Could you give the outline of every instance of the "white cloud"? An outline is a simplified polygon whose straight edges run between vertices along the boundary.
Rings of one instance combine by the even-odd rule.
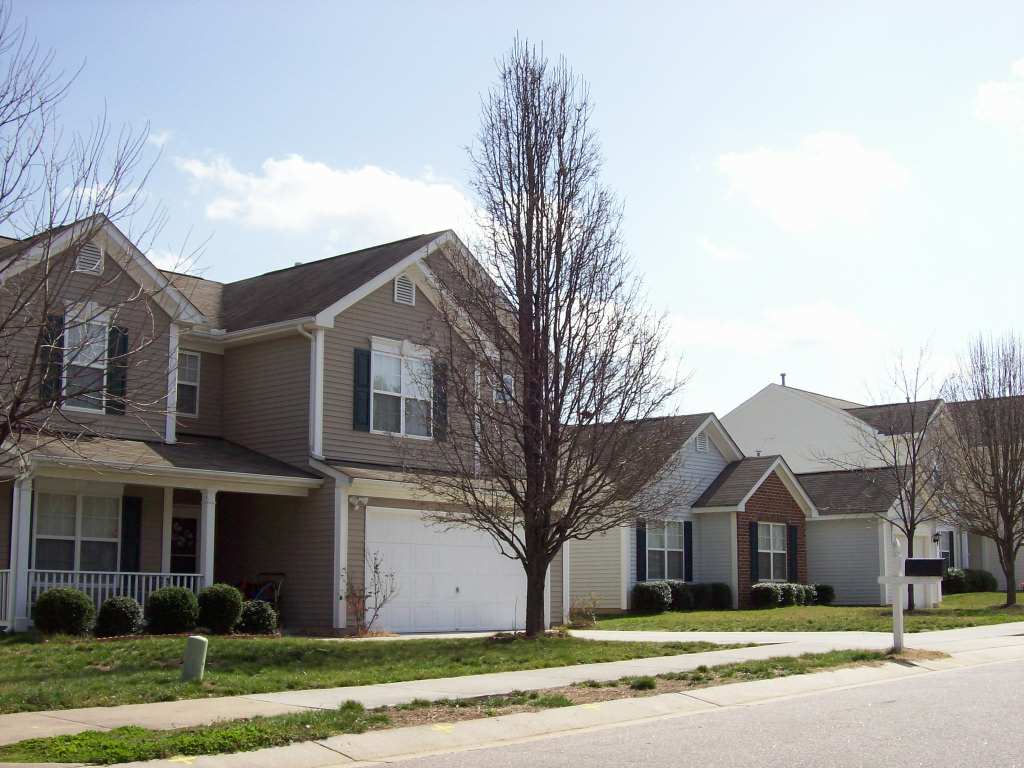
[[[183,268],[183,260],[180,254],[169,249],[153,248],[146,253],[147,258],[156,266],[162,270],[167,270],[183,272],[188,270]]]
[[[729,180],[732,191],[746,196],[754,206],[768,214],[778,226],[788,231],[803,233],[834,224],[863,224],[878,210],[885,194],[902,189],[909,180],[909,171],[885,152],[868,149],[854,136],[832,132],[822,132],[803,137],[796,149],[786,150],[760,148],[746,152],[727,153],[719,157],[717,167]]]
[[[708,236],[704,236],[698,239],[698,244],[703,252],[710,256],[715,261],[726,264],[734,264],[746,261],[746,255],[732,247],[723,245],[711,240]]]
[[[147,142],[158,148],[162,148],[172,137],[172,133],[168,130],[163,130],[150,133],[147,138]]]
[[[1014,128],[1024,128],[1024,59],[1019,59],[1011,65],[1011,80],[982,83],[978,89],[975,106],[976,117],[984,122]]]
[[[192,158],[177,158],[177,166],[194,181],[197,193],[210,195],[205,206],[206,217],[213,220],[236,221],[249,228],[300,233],[323,229],[330,232],[331,238],[369,242],[447,228],[466,229],[471,225],[472,206],[460,190],[451,183],[437,180],[429,171],[421,178],[408,178],[373,165],[350,169],[336,168],[292,154],[279,159],[271,158],[264,161],[257,173],[239,171],[226,157],[216,157],[208,161]]]

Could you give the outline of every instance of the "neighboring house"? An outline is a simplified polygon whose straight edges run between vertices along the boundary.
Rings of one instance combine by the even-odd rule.
[[[60,442],[45,442],[32,454],[28,471],[5,482],[0,495],[0,624],[26,628],[34,599],[46,588],[65,584],[85,590],[98,603],[112,594],[128,594],[142,601],[156,588],[172,583],[196,590],[217,580],[239,584],[273,574],[283,579],[281,606],[284,625],[292,631],[345,632],[355,623],[344,601],[346,586],[364,587],[367,561],[376,552],[397,579],[400,593],[382,614],[380,627],[398,631],[497,629],[524,625],[525,577],[520,563],[500,556],[487,534],[428,526],[420,515],[436,502],[401,471],[400,440],[434,441],[447,439],[447,405],[428,349],[416,343],[436,317],[436,296],[426,261],[444,256],[461,257],[465,250],[451,231],[426,234],[229,283],[159,271],[111,223],[105,222],[94,240],[104,254],[96,284],[115,276],[160,297],[162,334],[147,362],[159,368],[162,391],[154,397],[168,406],[151,416],[75,413],[96,421],[96,436],[83,437],[72,450]],[[561,622],[567,603],[562,555],[551,566],[547,605],[550,621]],[[129,397],[142,381],[133,368],[126,381]],[[86,283],[66,299],[77,302],[95,288]],[[31,241],[15,241],[3,249],[31,249]]]
[[[833,584],[838,604],[874,604],[889,602],[891,595],[876,584],[879,576],[899,573],[900,561],[907,548],[902,535],[890,524],[878,519],[879,514],[891,515],[898,494],[884,471],[870,468],[879,463],[864,446],[878,435],[902,434],[911,424],[924,425],[942,416],[943,403],[939,400],[869,406],[771,383],[723,417],[723,422],[744,451],[755,452],[762,450],[781,453],[793,467],[821,513],[809,528],[808,551],[811,581]],[[950,566],[967,567],[969,563],[969,537],[938,521],[921,525],[915,537],[915,557],[945,557]],[[942,598],[938,588],[927,588],[923,604],[932,605]],[[844,469],[853,465],[868,469]]]
[[[721,582],[730,585],[735,608],[748,605],[750,586],[757,581],[807,581],[806,537],[809,523],[818,512],[782,456],[746,457],[714,414],[706,413],[676,417],[675,438],[678,442],[667,481],[683,484],[685,500],[667,520],[620,527],[605,534],[569,543],[570,597],[574,602],[595,601],[599,611],[628,611],[633,587],[639,580],[680,579],[692,582]]]

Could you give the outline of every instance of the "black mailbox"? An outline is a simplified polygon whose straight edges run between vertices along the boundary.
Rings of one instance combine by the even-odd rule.
[[[905,561],[905,566],[904,575],[912,577],[941,577],[945,574],[946,562],[945,558],[907,558]]]

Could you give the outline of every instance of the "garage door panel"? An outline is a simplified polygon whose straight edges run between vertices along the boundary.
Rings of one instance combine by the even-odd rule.
[[[395,573],[398,592],[381,614],[379,628],[402,632],[486,629],[505,629],[523,625],[525,618],[525,576],[518,562],[502,557],[492,539],[486,534],[468,529],[447,529],[428,525],[417,511],[368,508],[366,527],[366,551],[381,553],[383,571]]]

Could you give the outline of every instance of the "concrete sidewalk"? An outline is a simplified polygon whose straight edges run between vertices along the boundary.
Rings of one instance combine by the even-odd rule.
[[[221,720],[291,713],[315,709],[332,709],[351,699],[369,708],[405,703],[417,699],[468,698],[558,687],[588,680],[613,680],[628,676],[653,675],[692,670],[697,667],[844,649],[882,650],[889,647],[892,636],[881,633],[702,633],[582,631],[572,633],[580,637],[603,640],[655,641],[704,640],[721,643],[762,643],[754,647],[593,664],[382,684],[130,705],[0,715],[0,745],[30,738],[75,733],[87,730],[107,730],[128,724],[153,729],[169,729],[208,724]],[[981,651],[1011,646],[1024,648],[1024,622],[908,635],[909,647],[946,651]]]
[[[185,758],[130,764],[150,768],[174,768],[184,763],[199,768],[318,768],[379,765],[414,758],[526,742],[569,733],[592,732],[615,727],[759,705],[816,694],[887,683],[971,667],[1024,660],[1024,643],[1008,636],[960,640],[987,647],[954,653],[952,657],[909,664],[886,663],[874,666],[853,667],[783,678],[730,684],[683,692],[662,694],[453,723],[443,723],[375,731],[243,753]]]

